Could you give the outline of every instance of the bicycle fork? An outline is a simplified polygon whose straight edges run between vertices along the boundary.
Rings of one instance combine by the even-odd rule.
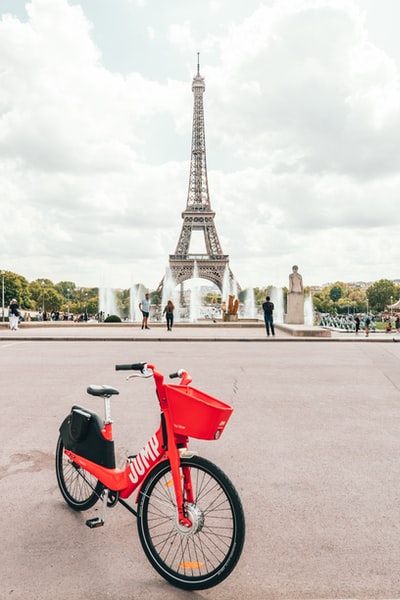
[[[194,453],[189,452],[185,449],[179,449],[174,445],[173,451],[169,453],[169,457],[177,506],[178,518],[179,525],[186,528],[191,528],[193,524],[188,517],[185,505],[185,502],[194,503],[193,492],[190,469],[189,467],[182,467],[182,476],[181,473],[180,459],[184,456],[192,457]],[[183,488],[182,485],[182,477],[183,479]]]

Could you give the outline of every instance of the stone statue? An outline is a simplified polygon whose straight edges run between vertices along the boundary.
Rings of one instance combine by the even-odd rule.
[[[298,267],[299,266],[295,265],[292,268],[292,272],[289,276],[289,293],[303,293],[303,282],[302,277],[298,272]]]
[[[285,316],[285,323],[290,324],[304,324],[304,292],[302,276],[298,272],[298,266],[294,265],[292,268],[292,272],[289,276],[289,285],[287,299],[287,312]]]

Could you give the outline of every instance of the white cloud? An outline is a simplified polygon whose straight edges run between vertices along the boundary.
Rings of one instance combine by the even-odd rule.
[[[123,75],[104,67],[104,48],[95,45],[96,19],[89,19],[85,0],[71,4],[64,0],[32,0],[27,6],[27,20],[4,14],[0,21],[0,180],[3,211],[11,204],[18,207],[14,220],[8,220],[0,244],[3,267],[32,279],[45,276],[57,281],[71,279],[82,285],[98,285],[101,273],[110,268],[113,286],[129,286],[132,278],[156,288],[175,248],[181,226],[181,212],[185,208],[188,182],[193,100],[190,81],[196,70],[197,50],[207,89],[204,98],[210,195],[223,250],[230,255],[232,269],[242,286],[274,284],[285,285],[292,264],[298,263],[307,285],[336,279],[351,280],[398,277],[400,220],[395,207],[399,190],[399,76],[397,60],[372,42],[366,27],[366,17],[355,0],[282,0],[236,6],[223,0],[203,4],[201,11],[179,2],[174,11],[161,10],[156,13],[152,2],[127,2],[132,18],[140,15],[146,34],[134,51],[139,68]],[[162,49],[164,61],[157,77],[148,75],[145,68]],[[177,62],[186,76],[177,76]],[[119,36],[116,30],[108,30],[110,38]]]

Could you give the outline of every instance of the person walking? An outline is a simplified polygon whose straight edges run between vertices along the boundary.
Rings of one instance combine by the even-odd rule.
[[[273,337],[275,334],[273,320],[273,314],[274,306],[273,302],[270,301],[270,297],[268,296],[267,296],[265,301],[262,306],[264,313],[264,319],[266,328],[267,336],[270,336],[270,329]]]
[[[175,307],[172,301],[170,300],[169,299],[163,311],[163,316],[165,313],[167,325],[167,330],[170,331],[172,330],[174,315],[173,310],[174,312]]]
[[[369,337],[369,331],[371,320],[367,312],[365,319],[364,318],[365,328],[365,336],[368,337]]]
[[[20,318],[19,307],[16,299],[12,299],[9,306],[9,321],[10,329],[16,331],[18,330],[19,318]]]
[[[145,297],[139,304],[139,309],[141,310],[142,314],[142,322],[141,329],[150,329],[148,326],[148,321],[150,310],[150,303],[151,305],[150,297],[149,293],[145,293]]]

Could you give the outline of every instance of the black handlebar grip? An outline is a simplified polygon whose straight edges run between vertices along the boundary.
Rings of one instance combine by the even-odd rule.
[[[181,376],[179,372],[178,371],[170,374],[169,373],[169,377],[170,379],[179,378]]]
[[[119,371],[120,370],[130,370],[143,371],[144,367],[145,367],[146,363],[135,363],[133,364],[121,364],[115,365],[115,370]]]

